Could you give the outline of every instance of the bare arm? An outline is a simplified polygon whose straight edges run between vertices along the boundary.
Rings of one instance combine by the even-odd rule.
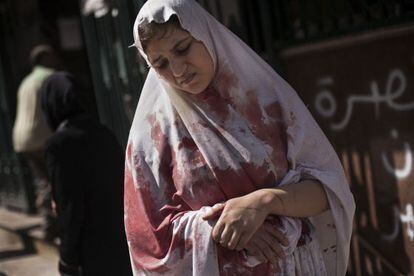
[[[265,216],[270,215],[275,215],[295,217],[308,217],[317,215],[330,208],[329,206],[325,190],[320,182],[313,180],[302,180],[304,181],[276,188],[270,188],[257,190],[247,195],[229,200],[238,202],[237,207],[253,209],[265,214]],[[205,215],[204,219],[210,219],[220,215],[225,207],[226,203],[220,203],[215,205],[209,213]]]
[[[276,188],[260,189],[241,197],[231,199],[224,203],[216,204],[203,218],[207,220],[220,216],[212,232],[213,239],[225,247],[230,249],[239,248],[244,248],[253,235],[264,222],[268,215],[274,215],[296,217],[307,217],[314,216],[321,213],[329,208],[327,197],[322,184],[314,180],[304,180],[300,182]]]
[[[329,206],[325,190],[320,182],[313,180],[302,180],[304,181],[280,187],[276,189],[263,189],[253,192],[258,194],[263,207],[270,214],[295,217],[309,217],[317,215],[330,208]]]

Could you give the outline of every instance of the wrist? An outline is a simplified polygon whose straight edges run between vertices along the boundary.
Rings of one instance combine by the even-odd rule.
[[[272,189],[262,189],[257,191],[258,193],[259,198],[258,203],[260,206],[258,207],[266,213],[266,216],[272,214],[273,209],[272,207],[274,200],[274,195],[271,190]]]
[[[260,203],[263,209],[269,215],[283,215],[284,213],[284,205],[282,199],[283,195],[285,191],[278,189],[263,189],[261,193],[260,199]]]

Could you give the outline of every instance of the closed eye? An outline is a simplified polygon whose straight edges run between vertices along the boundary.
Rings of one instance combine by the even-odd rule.
[[[191,41],[188,45],[183,48],[176,49],[176,53],[179,55],[183,55],[187,53],[190,48],[192,44]]]
[[[159,62],[154,66],[156,70],[157,69],[163,69],[168,65],[168,61],[164,59],[165,60],[163,60]]]

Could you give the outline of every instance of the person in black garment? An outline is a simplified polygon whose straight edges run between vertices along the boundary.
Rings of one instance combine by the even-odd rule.
[[[61,242],[59,250],[60,254],[59,269],[61,275],[117,275],[132,275],[130,265],[124,229],[123,206],[123,182],[124,154],[115,137],[107,128],[99,123],[90,112],[90,106],[81,88],[70,74],[65,72],[57,72],[50,76],[43,84],[41,90],[42,109],[46,116],[49,125],[55,132],[46,145],[46,161],[48,174],[52,185],[52,191],[58,217],[59,235]]]

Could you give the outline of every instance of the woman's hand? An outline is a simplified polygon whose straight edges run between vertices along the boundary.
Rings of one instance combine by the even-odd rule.
[[[212,238],[222,246],[232,250],[238,248],[243,250],[249,241],[263,223],[266,218],[269,214],[262,201],[263,191],[259,190],[241,197],[231,199],[224,203],[220,203],[213,206],[212,210],[203,217],[203,219],[208,220],[214,218],[221,213],[221,214],[215,226],[212,231]]]
[[[273,267],[277,270],[279,270],[278,264],[278,260],[285,257],[281,244],[287,247],[288,243],[287,238],[273,225],[267,222],[265,222],[257,231],[252,237],[245,247],[245,249],[249,255],[256,257],[259,261],[263,262],[267,262],[271,263]],[[241,248],[236,248],[239,250]]]

